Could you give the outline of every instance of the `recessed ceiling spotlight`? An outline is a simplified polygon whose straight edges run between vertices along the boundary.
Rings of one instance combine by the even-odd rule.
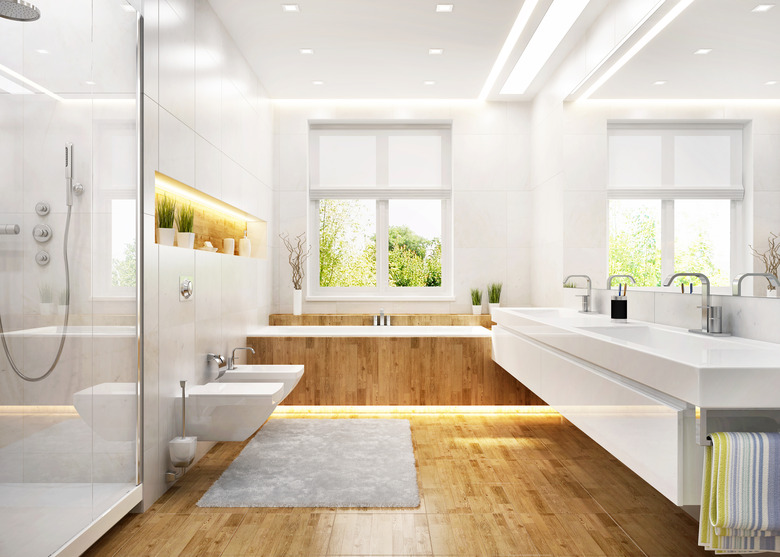
[[[701,48],[694,51],[694,54],[699,55],[704,55],[708,54],[713,50],[710,48]]]
[[[444,50],[441,48],[430,48],[429,50],[429,54],[432,55],[439,55],[443,54]]]
[[[45,49],[36,49],[36,52],[40,54],[49,54],[49,51]]]
[[[439,13],[449,13],[453,11],[454,5],[452,4],[437,4],[436,7],[436,12]]]
[[[656,86],[664,85],[668,82],[664,80],[661,80],[653,82],[653,85],[658,85]]]
[[[764,84],[769,85],[776,85],[778,82],[775,80],[770,80],[772,81],[768,81]]]
[[[282,8],[284,12],[300,12],[300,8],[298,4],[282,4]]]
[[[428,81],[423,81],[424,85],[429,86],[435,85],[435,81],[430,81],[430,80]]]
[[[312,80],[312,85],[318,86],[323,85],[324,85],[324,81],[318,80],[314,80],[313,82]]]
[[[89,80],[90,81],[85,81],[85,84],[92,86],[96,85],[96,82]]]
[[[772,4],[759,4],[755,7],[750,11],[754,12],[759,13],[764,13],[768,11],[774,7],[776,5]]]
[[[308,48],[300,48],[299,50],[300,54],[314,54],[314,49]]]

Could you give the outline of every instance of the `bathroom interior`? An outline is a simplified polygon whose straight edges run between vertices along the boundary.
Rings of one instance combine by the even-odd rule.
[[[437,0],[271,2],[267,0],[0,0],[0,557],[160,555],[684,556],[780,552],[780,456],[780,409],[780,241],[780,4],[755,0]],[[711,479],[737,444],[745,469],[726,466],[728,480]],[[722,517],[721,496],[746,509],[738,523]]]

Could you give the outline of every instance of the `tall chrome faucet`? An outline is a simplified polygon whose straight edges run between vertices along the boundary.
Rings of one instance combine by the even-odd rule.
[[[701,323],[701,329],[689,329],[690,332],[705,334],[729,336],[722,332],[722,307],[718,306],[712,306],[710,288],[710,282],[707,276],[701,273],[682,273],[674,273],[665,279],[664,286],[670,286],[674,279],[683,276],[687,276],[699,278],[701,282]]]
[[[607,284],[607,289],[611,291],[611,287],[613,279],[618,278],[626,278],[630,279],[633,284],[636,284],[636,281],[632,275],[628,274],[614,274],[616,275],[611,275],[608,277]]]
[[[582,313],[591,313],[591,278],[587,275],[568,275],[564,280],[564,286],[571,278],[585,278],[587,281],[587,293],[584,295],[577,295],[582,298],[582,307],[580,311]]]
[[[255,354],[255,350],[251,347],[237,347],[233,349],[230,357],[228,357],[227,362],[227,370],[235,370],[235,354],[237,350],[244,350],[249,351],[253,354]]]
[[[732,284],[733,292],[732,292],[734,296],[741,296],[741,284],[744,279],[750,276],[763,277],[767,279],[769,283],[777,289],[780,289],[780,282],[774,274],[768,273],[743,273],[735,277]]]
[[[373,322],[374,326],[390,326],[390,315],[385,315],[383,307],[382,309],[381,307],[379,315],[374,315]]]

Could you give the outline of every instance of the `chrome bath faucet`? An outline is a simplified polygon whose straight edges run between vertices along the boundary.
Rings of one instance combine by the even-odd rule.
[[[722,331],[722,306],[712,306],[710,286],[710,282],[707,276],[701,273],[691,273],[681,272],[679,273],[674,273],[665,279],[663,286],[670,286],[674,279],[679,277],[686,276],[699,278],[702,286],[701,299],[701,329],[689,329],[690,332],[713,335],[730,336]]]
[[[578,297],[582,297],[582,307],[579,313],[591,313],[591,278],[587,275],[569,275],[563,280],[564,286],[571,278],[585,278],[587,281],[587,293],[584,295],[578,295]]]

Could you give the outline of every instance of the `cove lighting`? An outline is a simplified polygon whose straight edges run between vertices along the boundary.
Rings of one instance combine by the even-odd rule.
[[[38,91],[45,94],[53,99],[61,102],[65,100],[64,98],[56,94],[33,81],[29,79],[9,68],[3,65],[0,65],[0,71],[14,80],[21,82]]]
[[[15,82],[0,75],[0,91],[4,91],[8,93],[17,95],[22,94],[34,94],[34,91],[22,86]]]
[[[519,38],[525,29],[539,0],[525,0],[511,29],[504,43],[481,91],[478,98],[480,101],[484,101],[490,93],[509,56],[516,45]]]
[[[314,50],[310,48],[303,48],[299,49],[300,54],[308,55],[309,54],[314,54]]]
[[[695,51],[694,50],[694,54],[699,55],[704,55],[708,54],[713,51],[712,50],[711,48],[702,48]]]
[[[454,7],[453,4],[437,4],[436,7],[436,12],[439,13],[450,13],[452,12]]]
[[[501,90],[500,94],[521,94],[525,92],[573,26],[588,4],[590,0],[555,0],[549,8]]]
[[[750,11],[754,12],[759,13],[764,13],[768,11],[774,7],[776,5],[772,4],[760,4],[756,6]]]
[[[261,220],[253,215],[187,185],[159,172],[155,172],[155,189],[159,191],[182,197],[202,205],[222,214],[238,220],[249,222],[257,222]]]
[[[429,54],[432,55],[439,55],[443,54],[444,50],[441,48],[430,48],[429,50]]]
[[[282,8],[284,12],[300,12],[300,8],[298,4],[282,4]]]
[[[475,405],[459,406],[391,406],[384,405],[370,406],[317,406],[279,405],[273,415],[286,414],[435,414],[533,414],[558,415],[552,407],[531,405],[525,406],[512,406],[508,405],[496,406],[479,406]]]
[[[644,35],[637,41],[592,84],[577,100],[583,100],[588,98],[619,70],[686,9],[692,4],[694,0],[681,0],[668,12]],[[588,78],[592,75],[612,57],[612,52],[589,74]],[[584,80],[571,92],[574,94],[581,89],[585,82]],[[665,3],[660,1],[653,9],[648,17]],[[646,18],[640,24],[645,22]],[[633,29],[637,30],[638,26]]]

